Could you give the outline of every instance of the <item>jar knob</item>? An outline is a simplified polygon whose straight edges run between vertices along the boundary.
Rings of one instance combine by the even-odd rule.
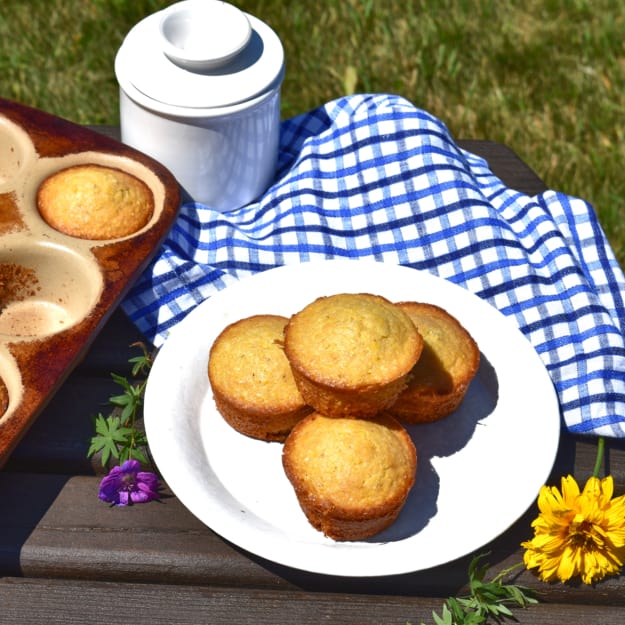
[[[174,63],[187,70],[199,72],[212,70],[226,64],[241,52],[249,42],[252,31],[250,23],[245,13],[228,3],[218,0],[187,0],[173,5],[164,11],[159,28],[163,53]]]

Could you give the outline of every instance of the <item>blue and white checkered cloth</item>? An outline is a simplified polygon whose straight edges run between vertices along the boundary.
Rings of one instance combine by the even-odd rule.
[[[122,304],[125,312],[157,347],[166,339],[169,330],[199,303],[243,276],[282,265],[335,257],[370,258],[429,271],[471,291],[512,317],[541,357],[555,385],[566,427],[573,433],[625,437],[625,280],[591,207],[584,201],[551,190],[532,198],[506,187],[490,170],[484,159],[458,148],[443,123],[400,97],[385,95],[359,95],[340,99],[282,123],[279,163],[275,182],[255,204],[224,214],[194,203],[185,204],[160,253]]]

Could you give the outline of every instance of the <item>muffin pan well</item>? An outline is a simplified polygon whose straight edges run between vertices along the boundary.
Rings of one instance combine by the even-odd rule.
[[[99,133],[24,105],[0,99],[0,467],[4,463],[20,439],[73,368],[81,359],[98,332],[157,250],[175,219],[180,202],[180,187],[171,173],[152,158]],[[37,188],[47,177],[64,168],[81,164],[98,164],[122,170],[135,176],[148,185],[154,197],[154,213],[145,227],[123,238],[97,241],[72,237],[51,228],[40,216],[36,202]]]

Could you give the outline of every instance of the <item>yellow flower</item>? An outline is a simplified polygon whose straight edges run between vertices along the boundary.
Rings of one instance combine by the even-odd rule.
[[[528,569],[537,569],[538,576],[545,581],[559,580],[564,582],[576,576],[580,576],[584,583],[589,584],[602,579],[607,575],[619,574],[625,559],[625,495],[613,499],[613,476],[600,479],[594,476],[589,478],[582,492],[574,478],[570,475],[561,479],[561,493],[556,487],[542,486],[538,499],[539,516],[533,521],[534,537],[520,545],[525,548],[524,561]]]

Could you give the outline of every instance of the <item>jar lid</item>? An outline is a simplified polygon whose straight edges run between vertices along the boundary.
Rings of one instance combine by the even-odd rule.
[[[126,81],[158,107],[162,105],[193,109],[222,108],[242,103],[256,98],[276,86],[284,71],[284,50],[276,33],[265,23],[229,4],[218,0],[185,0],[147,17],[131,29],[118,52],[115,64],[120,86]]]

